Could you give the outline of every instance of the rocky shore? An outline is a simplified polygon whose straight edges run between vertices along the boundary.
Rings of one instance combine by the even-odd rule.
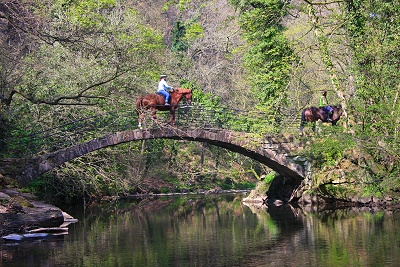
[[[55,206],[36,200],[36,197],[30,194],[20,192],[16,189],[0,189],[0,237],[4,240],[20,240],[24,238],[30,238],[51,235],[59,235],[68,233],[68,224],[77,222],[78,221]]]

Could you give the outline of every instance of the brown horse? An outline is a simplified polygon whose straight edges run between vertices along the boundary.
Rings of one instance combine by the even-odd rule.
[[[322,107],[313,107],[307,108],[302,111],[300,128],[301,134],[303,134],[303,130],[306,123],[310,122],[314,123],[314,132],[315,130],[315,122],[319,120],[330,123],[334,126],[338,123],[337,122],[342,114],[341,106],[339,105],[337,106],[330,106],[333,108],[333,112],[331,115],[331,119],[329,122],[328,118],[328,114],[326,110]]]
[[[182,88],[176,88],[169,94],[171,95],[170,100],[170,105],[165,105],[165,100],[163,96],[158,94],[150,94],[143,96],[139,97],[136,103],[136,109],[138,116],[139,124],[139,128],[142,129],[142,122],[144,115],[145,110],[151,110],[153,119],[157,120],[156,113],[157,110],[162,111],[170,111],[170,118],[168,123],[175,124],[175,112],[178,107],[179,102],[183,99],[186,99],[187,103],[190,104],[192,103],[192,92],[190,89]]]

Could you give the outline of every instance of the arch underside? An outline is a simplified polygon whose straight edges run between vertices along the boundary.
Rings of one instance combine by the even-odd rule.
[[[288,150],[280,151],[280,144],[269,143],[265,147],[265,140],[261,141],[257,144],[254,139],[245,133],[240,133],[228,130],[202,129],[183,129],[169,128],[167,129],[133,130],[129,130],[98,138],[93,139],[87,142],[33,158],[29,162],[25,163],[23,170],[18,179],[20,183],[25,184],[42,174],[69,161],[99,149],[124,143],[134,141],[162,138],[178,140],[184,140],[200,142],[204,142],[227,149],[234,152],[242,154],[259,162],[267,166],[283,176],[301,181],[304,177],[304,167],[291,161],[287,154]]]

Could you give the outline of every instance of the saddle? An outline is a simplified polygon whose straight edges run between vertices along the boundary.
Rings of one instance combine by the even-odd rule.
[[[158,92],[155,94],[158,95],[162,97],[163,98],[165,102],[167,102],[164,95],[162,93]]]
[[[333,112],[333,108],[330,106],[324,106],[319,108],[321,109],[327,114],[332,114]]]

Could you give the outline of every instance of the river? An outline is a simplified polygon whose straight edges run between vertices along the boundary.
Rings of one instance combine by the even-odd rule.
[[[0,243],[0,266],[105,266],[115,267],[137,266],[277,266],[399,266],[400,258],[400,213],[395,210],[375,210],[367,208],[348,208],[329,210],[319,210],[315,208],[294,207],[289,205],[252,207],[242,204],[243,194],[161,197],[153,199],[133,199],[86,207],[71,207],[65,210],[80,221],[69,226],[69,235],[18,243]]]

